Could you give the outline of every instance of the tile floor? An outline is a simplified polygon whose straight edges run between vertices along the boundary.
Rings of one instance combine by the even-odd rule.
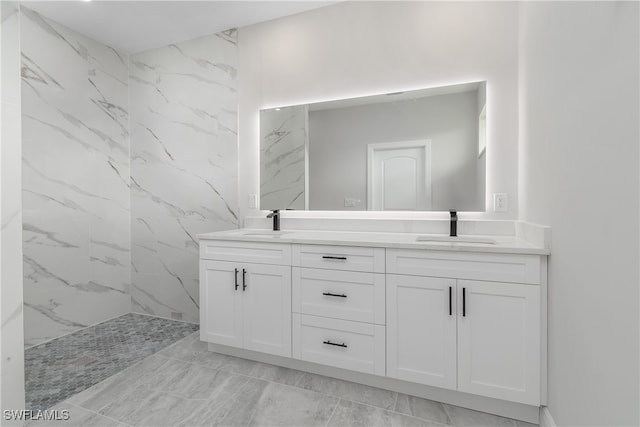
[[[110,377],[199,329],[198,325],[154,317],[130,313],[25,350],[25,374],[26,408],[34,411],[46,409],[81,391],[86,389]]]
[[[122,372],[68,399],[51,409],[69,409],[69,421],[50,422],[33,422],[29,425],[102,426],[285,426],[493,426],[534,427],[526,423],[358,384],[210,352],[195,333],[147,358]]]

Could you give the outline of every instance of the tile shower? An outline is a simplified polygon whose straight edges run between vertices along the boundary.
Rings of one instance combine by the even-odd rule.
[[[127,55],[22,7],[20,18],[21,90],[22,94],[24,326],[27,361],[27,400],[34,410],[48,406],[42,394],[44,378],[37,367],[60,362],[55,344],[65,344],[64,352],[78,365],[101,365],[76,384],[60,386],[60,393],[75,391],[113,369],[102,366],[107,356],[85,355],[91,344],[80,338],[89,326],[108,321],[126,325],[134,312],[165,318],[158,320],[141,315],[138,323],[168,322],[171,327],[193,331],[198,321],[198,233],[237,227],[237,154],[236,31],[232,30],[131,55]],[[160,346],[129,348],[131,360]],[[181,337],[169,335],[164,346]]]
[[[25,353],[26,393],[26,408],[36,411],[46,409],[116,374],[182,338],[198,330],[198,325],[143,315],[130,313],[28,349]]]

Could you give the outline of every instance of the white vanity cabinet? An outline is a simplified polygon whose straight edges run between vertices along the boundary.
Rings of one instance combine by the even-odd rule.
[[[404,380],[532,405],[540,405],[541,334],[540,305],[541,264],[539,256],[503,254],[482,254],[388,249],[387,257],[387,314],[388,366],[386,375]],[[468,276],[494,280],[467,280]],[[509,282],[519,278],[520,283]]]
[[[293,327],[293,358],[371,374],[385,375],[385,299],[384,248],[319,245],[292,245]]]
[[[281,234],[249,240],[251,233],[238,230],[238,240],[225,234],[200,240],[200,294],[201,340],[209,343],[210,350],[386,388],[430,399],[537,422],[537,408],[546,403],[546,255],[544,250],[519,246],[512,253],[506,248],[453,245],[445,247],[386,242],[384,234],[348,243],[334,232],[314,240],[309,232]]]
[[[200,334],[203,341],[267,353],[282,356],[291,357],[291,289],[290,244],[276,244],[266,243],[205,241],[201,246],[200,275]]]

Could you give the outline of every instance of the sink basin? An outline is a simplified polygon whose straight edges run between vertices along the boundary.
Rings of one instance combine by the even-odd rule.
[[[271,237],[279,237],[283,235],[291,233],[292,232],[286,231],[282,231],[262,230],[256,230],[252,231],[248,231],[242,234],[245,236],[250,236]]]
[[[433,242],[456,243],[462,243],[485,244],[496,244],[496,241],[490,238],[470,236],[459,236],[451,237],[453,236],[433,235],[423,235],[417,237],[415,241],[422,242]]]

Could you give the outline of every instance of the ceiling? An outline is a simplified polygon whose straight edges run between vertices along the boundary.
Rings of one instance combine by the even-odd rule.
[[[129,54],[178,42],[192,39],[232,28],[237,28],[294,14],[335,3],[336,1],[317,1],[313,0],[281,1],[264,0],[260,1],[156,1],[152,0],[136,1],[103,0],[85,1],[41,1],[23,0],[22,5],[32,9],[49,18],[120,51]]]

